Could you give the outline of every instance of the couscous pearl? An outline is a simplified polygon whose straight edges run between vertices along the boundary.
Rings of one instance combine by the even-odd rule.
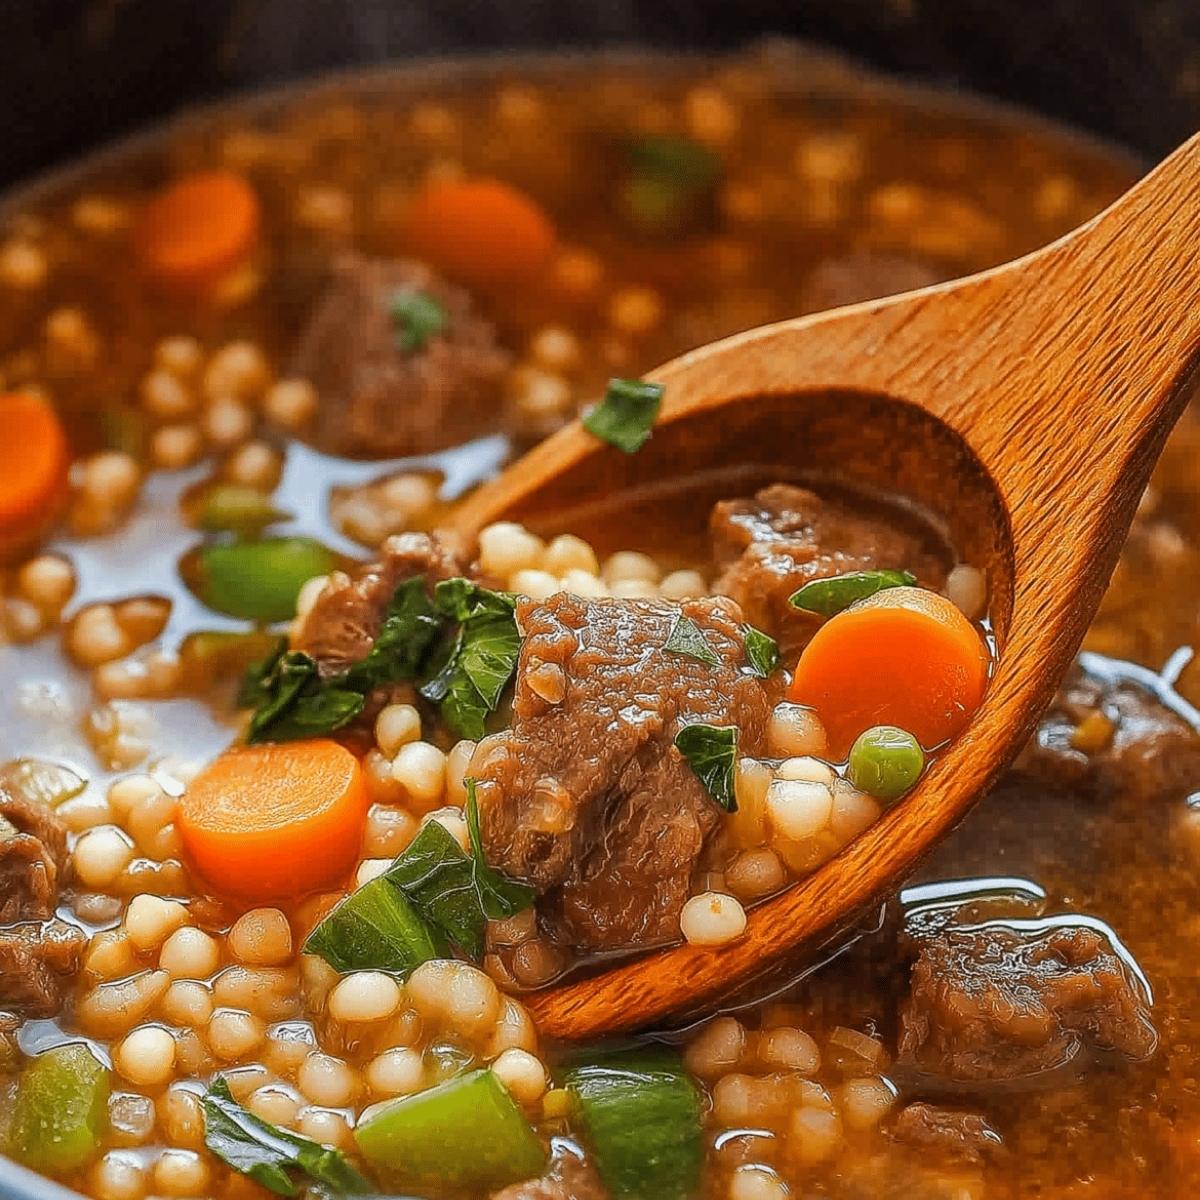
[[[157,367],[181,377],[186,378],[197,372],[203,362],[203,349],[197,340],[189,336],[178,335],[162,339],[156,345],[154,351],[154,360]]]
[[[699,573],[693,570],[679,570],[670,573],[663,578],[659,586],[660,593],[664,598],[676,601],[686,599],[705,596],[709,591],[707,583]]]
[[[408,795],[423,812],[441,801],[445,786],[446,755],[433,744],[417,741],[402,746],[392,762],[392,778],[404,788]]]
[[[300,1103],[289,1091],[279,1085],[267,1084],[252,1092],[246,1102],[248,1108],[261,1119],[282,1127],[287,1127],[294,1123],[300,1110]]]
[[[739,855],[726,870],[726,884],[732,893],[742,900],[755,900],[780,890],[787,883],[787,873],[777,854],[772,850],[766,847],[755,850],[748,850]]]
[[[372,858],[383,857],[388,861],[404,850],[412,840],[418,830],[418,823],[415,817],[403,808],[384,804],[373,804],[368,813],[363,845],[364,853]]]
[[[286,962],[292,957],[293,943],[291,928],[285,914],[276,908],[258,908],[243,914],[232,926],[227,936],[227,947],[233,958],[240,963],[259,966],[276,966]]]
[[[986,611],[987,597],[987,581],[984,572],[967,564],[958,564],[950,571],[945,584],[945,594],[960,610],[968,619],[976,620],[982,617]]]
[[[767,740],[772,753],[780,757],[813,756],[823,755],[827,749],[827,739],[823,726],[814,712],[801,706],[785,702],[776,706],[768,723]]]
[[[220,948],[214,937],[199,929],[189,926],[177,930],[167,938],[160,952],[158,965],[173,978],[204,979],[210,977],[217,967],[220,960]]]
[[[820,1065],[820,1052],[815,1040],[803,1030],[787,1026],[780,1026],[763,1031],[759,1036],[757,1050],[760,1063],[769,1070],[791,1072],[809,1075],[817,1071]]]
[[[176,1042],[170,1032],[158,1026],[144,1026],[131,1031],[115,1050],[113,1057],[115,1067],[127,1079],[138,1086],[153,1087],[162,1085],[171,1077],[176,1058]]]
[[[650,581],[638,579],[621,579],[610,584],[610,591],[613,597],[625,599],[651,599],[657,597],[659,593],[657,585]]]
[[[578,338],[568,330],[555,326],[547,326],[536,332],[530,340],[529,347],[530,356],[542,367],[556,371],[569,371],[577,365],[580,357],[580,347]]]
[[[611,585],[622,580],[638,580],[657,583],[661,577],[661,571],[654,559],[647,555],[636,551],[620,551],[610,556],[604,564],[603,573],[604,580]]]
[[[662,298],[655,290],[646,287],[634,286],[622,288],[614,292],[608,306],[608,319],[611,326],[621,333],[636,336],[648,333],[660,323],[664,310]]]
[[[282,458],[273,447],[262,441],[251,441],[237,448],[224,465],[224,474],[233,482],[246,487],[271,490],[279,483],[282,467]]]
[[[315,1104],[332,1107],[341,1107],[350,1103],[357,1090],[356,1072],[343,1060],[321,1052],[313,1052],[304,1059],[297,1073],[297,1085],[302,1093]]]
[[[132,500],[140,484],[141,472],[136,460],[130,455],[120,451],[103,451],[94,455],[85,462],[82,472],[81,487],[89,498],[107,507],[114,508],[121,507]]]
[[[779,765],[775,772],[777,778],[786,780],[816,782],[830,787],[837,777],[833,768],[821,760],[811,756],[798,756],[787,759]]]
[[[67,638],[67,650],[81,666],[94,667],[125,656],[134,648],[133,641],[117,621],[114,606],[107,604],[93,604],[81,610],[68,627]]]
[[[177,1085],[171,1085],[161,1105],[161,1117],[163,1130],[167,1138],[173,1145],[194,1148],[203,1145],[204,1129],[204,1116],[200,1100],[195,1094]]]
[[[735,1017],[720,1017],[708,1024],[687,1047],[684,1053],[685,1064],[692,1073],[705,1080],[715,1079],[737,1068],[746,1047],[746,1030]]]
[[[477,744],[467,738],[456,743],[447,756],[445,774],[445,798],[452,803],[461,805],[466,803],[466,787],[465,782],[468,766]]]
[[[532,1105],[541,1099],[546,1089],[547,1083],[545,1068],[538,1058],[522,1049],[508,1049],[499,1055],[492,1064],[492,1070],[516,1100],[521,1104]]]
[[[359,971],[344,977],[334,988],[328,998],[328,1011],[335,1020],[345,1023],[378,1021],[390,1016],[400,1007],[402,996],[400,987],[392,976],[376,971]]]
[[[547,545],[541,564],[543,569],[557,576],[562,576],[572,570],[582,571],[597,577],[600,571],[597,556],[589,543],[575,535],[565,534],[556,537]]]
[[[572,568],[565,572],[559,581],[561,590],[584,597],[599,597],[608,595],[607,587],[598,576],[588,571]]]
[[[839,781],[834,789],[834,802],[831,816],[830,827],[834,836],[843,843],[857,836],[875,822],[880,816],[881,806],[874,798],[858,791],[845,781]]]
[[[523,569],[513,574],[509,580],[509,587],[513,591],[536,600],[543,600],[559,591],[559,580],[550,572],[538,569]]]
[[[384,1098],[410,1094],[421,1089],[424,1082],[424,1065],[422,1056],[417,1050],[403,1047],[395,1047],[380,1054],[367,1065],[365,1075],[367,1084],[373,1095]]]
[[[177,420],[191,415],[197,407],[197,401],[193,392],[176,373],[160,368],[150,372],[142,378],[139,391],[142,405],[151,416],[164,420]]]
[[[236,399],[224,397],[211,401],[200,418],[201,429],[208,442],[218,446],[232,446],[249,437],[253,427],[253,415],[248,407]]]
[[[835,1151],[841,1140],[841,1121],[837,1114],[827,1109],[807,1106],[796,1110],[792,1118],[790,1129],[790,1142],[798,1162],[806,1166],[811,1166],[827,1160]]]
[[[107,798],[111,809],[118,820],[124,821],[136,805],[145,799],[161,794],[162,790],[154,778],[146,774],[133,774],[117,780],[109,787]]]
[[[129,903],[124,920],[126,933],[135,947],[144,952],[160,946],[168,936],[183,926],[188,920],[187,908],[178,902],[147,894],[140,894],[133,897]]]
[[[48,273],[48,262],[42,250],[32,242],[22,239],[15,239],[0,246],[0,279],[11,286],[31,289],[42,285]]]
[[[134,850],[132,842],[122,831],[112,826],[101,826],[84,833],[73,851],[72,860],[76,876],[82,883],[91,888],[102,889],[112,884],[133,859]]]
[[[17,583],[24,597],[41,610],[48,612],[58,612],[64,607],[74,593],[75,579],[73,568],[68,560],[57,555],[41,555],[23,564],[17,573]]]
[[[681,911],[680,924],[684,938],[690,943],[697,945],[720,945],[735,940],[744,932],[746,924],[746,914],[740,902],[732,896],[715,892],[706,892],[690,898]]]
[[[467,826],[460,810],[451,806],[434,810],[426,816],[425,821],[436,821],[452,836],[462,849],[467,850],[469,846],[469,836]]]
[[[896,1090],[890,1082],[876,1075],[849,1080],[842,1085],[840,1110],[843,1119],[849,1128],[859,1131],[869,1130],[877,1126],[896,1101]]]
[[[99,825],[112,824],[115,815],[106,799],[88,792],[61,803],[55,810],[55,815],[72,833],[80,833]]]
[[[164,1019],[174,1025],[190,1028],[201,1028],[207,1024],[211,1017],[213,1009],[212,996],[203,983],[191,980],[175,980],[168,988],[161,1001],[161,1011]]]
[[[109,1151],[97,1162],[90,1173],[90,1188],[98,1200],[142,1200],[146,1189],[145,1174],[135,1155],[118,1151]]]
[[[153,1183],[157,1192],[167,1197],[197,1197],[205,1195],[208,1189],[210,1170],[205,1160],[197,1151],[172,1148],[163,1151],[155,1162],[153,1170]]]
[[[507,522],[501,522],[486,527],[479,533],[479,552],[480,566],[487,573],[507,580],[520,570],[540,567],[544,548],[541,540],[518,524]]]
[[[317,396],[312,384],[305,380],[292,379],[279,381],[269,388],[263,400],[263,411],[269,420],[289,430],[299,429],[309,421],[316,410]]]
[[[392,858],[381,857],[365,859],[360,863],[355,873],[354,884],[355,888],[359,888],[387,873],[393,862]]]
[[[213,402],[225,398],[249,400],[260,394],[270,381],[270,370],[262,351],[253,343],[246,341],[234,341],[222,346],[210,359],[205,369],[202,384],[205,395]]]
[[[324,1145],[336,1148],[345,1148],[351,1144],[351,1130],[345,1118],[341,1114],[321,1108],[311,1107],[305,1109],[300,1118],[297,1131],[303,1136]]]
[[[250,1013],[235,1009],[218,1009],[210,1020],[207,1033],[208,1044],[214,1055],[223,1060],[232,1062],[244,1057],[256,1049],[265,1038],[265,1029],[262,1022]]]
[[[421,734],[421,720],[419,712],[414,706],[406,704],[391,704],[383,708],[376,719],[374,733],[377,745],[388,758],[394,757],[401,747],[419,739]]]
[[[773,827],[786,838],[796,841],[812,836],[828,826],[832,814],[833,798],[830,789],[823,784],[806,781],[775,779],[768,788],[766,805],[767,813]]]
[[[787,1186],[774,1171],[767,1167],[754,1164],[743,1164],[736,1169],[730,1178],[729,1191],[729,1200],[784,1200],[790,1194]]]
[[[190,423],[172,423],[161,427],[152,433],[149,446],[151,458],[156,466],[165,470],[180,470],[198,461],[204,450],[204,438],[198,426]]]

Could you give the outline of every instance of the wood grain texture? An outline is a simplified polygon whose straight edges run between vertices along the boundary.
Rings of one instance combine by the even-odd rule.
[[[751,911],[745,937],[721,949],[676,946],[527,998],[543,1033],[568,1039],[639,1027],[708,1002],[829,935],[906,876],[921,856],[969,810],[1026,741],[1078,647],[1095,611],[1155,461],[1188,396],[1200,345],[1200,135],[1092,222],[1034,255],[981,275],[908,295],[754,330],[691,352],[651,374],[667,386],[662,416],[646,449],[629,457],[599,443],[577,424],[558,433],[465,503],[456,520],[466,534],[502,516],[541,522],[601,496],[655,486],[671,476],[752,463],[788,474],[822,469],[905,491],[940,514],[968,560],[987,565],[999,653],[992,685],[970,729],[935,762],[918,788],[822,868]]]

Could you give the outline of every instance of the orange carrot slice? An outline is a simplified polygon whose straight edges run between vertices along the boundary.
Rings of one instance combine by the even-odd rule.
[[[214,286],[250,256],[259,233],[260,211],[257,195],[247,181],[233,172],[216,170],[190,174],[163,188],[142,208],[135,231],[136,252],[145,272],[160,285],[180,292],[201,293]]]
[[[57,517],[67,496],[67,479],[70,457],[66,436],[58,416],[49,404],[35,395],[17,394],[0,395],[0,558],[13,557],[34,546]]]
[[[979,632],[950,600],[925,589],[902,587],[884,590],[828,619],[802,652],[789,693],[791,701],[814,708],[826,728],[833,757],[845,758],[855,738],[868,727],[892,724],[912,733],[927,750],[958,734],[966,725],[982,699],[987,684],[989,656]]]
[[[342,882],[356,861],[369,800],[364,775],[357,759],[344,747],[328,739],[234,747],[226,751],[196,777],[179,803],[177,821],[185,853],[200,875],[218,892],[254,902],[287,900]]]
[[[528,196],[503,182],[489,179],[430,183],[413,201],[402,233],[408,250],[464,282],[485,287],[526,281],[538,274],[547,264],[557,239],[550,217]]]

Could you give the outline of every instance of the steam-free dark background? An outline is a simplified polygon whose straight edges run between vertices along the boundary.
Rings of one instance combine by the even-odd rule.
[[[0,181],[5,183],[199,99],[340,66],[482,49],[539,48],[635,43],[731,49],[769,33],[822,42],[894,72],[974,89],[1019,102],[1126,142],[1150,155],[1164,151],[1200,126],[1200,0],[0,0]]]

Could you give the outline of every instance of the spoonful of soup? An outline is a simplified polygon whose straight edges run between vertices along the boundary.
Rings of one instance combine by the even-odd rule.
[[[981,628],[907,570],[842,571],[789,597],[811,623],[799,645],[780,632],[784,696],[799,723],[810,713],[825,727],[830,761],[849,761],[851,778],[890,807],[822,866],[748,910],[744,934],[718,947],[693,939],[531,995],[528,1003],[546,1034],[572,1038],[643,1026],[684,1009],[699,1009],[843,930],[889,889],[963,816],[1023,745],[1082,641],[1165,438],[1186,403],[1200,345],[1200,298],[1193,266],[1200,239],[1200,138],[1191,140],[1100,216],[1052,246],[995,270],[919,292],[755,329],[688,353],[609,397],[604,406],[542,444],[462,503],[456,529],[470,539],[499,522],[519,522],[532,530],[641,523],[672,487],[742,476],[851,487],[864,496],[897,496],[939,518],[956,555],[986,577],[992,646]],[[766,643],[733,609],[694,611],[684,602],[659,641],[679,642],[693,700],[718,672],[731,719],[686,721],[668,753],[685,756],[721,806],[733,744],[770,720],[758,699],[742,695],[755,658]],[[564,668],[571,653],[591,653],[589,614],[581,599],[570,612],[517,611],[524,638],[514,713],[517,730],[526,704],[550,714],[576,684]],[[554,822],[574,820],[562,779],[528,779],[538,810],[509,834],[528,840],[531,883],[553,878]],[[671,838],[705,837],[685,821],[651,827],[635,812],[627,815],[628,837],[647,830],[643,858],[650,871]],[[631,649],[620,669],[603,666],[600,688],[613,689],[639,664],[637,635],[616,616],[612,642]],[[567,755],[596,768],[616,738],[615,723],[569,745]],[[530,748],[510,740],[503,755],[513,781]],[[485,778],[478,797],[490,843],[495,824]],[[662,714],[649,703],[623,720],[653,720]]]

